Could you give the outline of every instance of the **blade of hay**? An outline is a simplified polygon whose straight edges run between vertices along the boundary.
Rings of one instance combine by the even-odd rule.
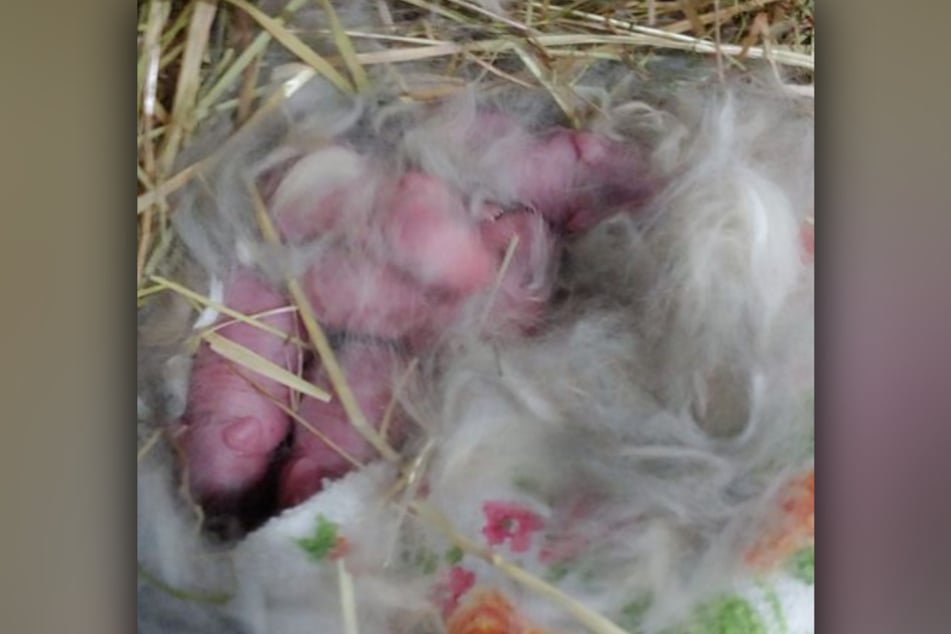
[[[158,73],[161,55],[160,34],[169,16],[170,8],[169,2],[155,1],[151,3],[139,63],[138,85],[144,122],[147,126],[155,112]],[[143,157],[148,160],[149,156]]]
[[[402,491],[406,492],[406,502],[400,505],[400,511],[408,511],[410,502],[415,496],[414,486],[422,482],[422,475],[427,467],[429,458],[435,447],[435,442],[432,438],[428,438],[420,451],[410,462],[402,467],[398,480],[392,484],[383,497],[389,501]]]
[[[464,7],[472,12],[477,13],[490,18],[495,21],[513,28],[521,32],[528,32],[529,30],[527,26],[503,15],[500,15],[486,8],[465,0],[447,0],[453,4]]]
[[[344,630],[345,634],[358,634],[356,604],[352,577],[346,569],[344,562],[344,557],[339,557],[337,561],[341,609],[344,623]]]
[[[317,320],[309,300],[296,279],[287,279],[287,285],[289,294],[299,310],[301,319],[320,360],[350,422],[358,432],[387,460],[394,462],[399,461],[399,454],[388,445],[385,440],[369,423],[352,391],[326,335]],[[263,200],[255,184],[247,179],[245,184],[254,205],[259,226],[266,241],[275,246],[280,245],[280,238],[269,217]]]
[[[661,30],[630,25],[640,31],[647,31],[613,35],[589,34],[542,34],[533,38],[539,45],[550,48],[549,53],[553,56],[565,55],[579,57],[587,56],[621,60],[629,50],[611,54],[601,51],[597,54],[577,50],[573,47],[588,45],[613,45],[625,48],[643,46],[664,49],[682,50],[697,53],[715,54],[718,49],[715,43]],[[430,45],[361,53],[356,57],[365,65],[406,62],[443,57],[468,52],[500,52],[518,48],[518,43],[510,39],[491,39],[462,44],[451,42],[440,42]],[[815,63],[813,56],[782,49],[773,49],[772,54],[775,62],[789,66],[814,70]],[[724,55],[737,55],[741,49],[738,45],[723,44],[720,49]],[[762,48],[750,48],[748,56],[754,58],[763,58],[766,54]],[[569,47],[573,50],[563,51],[556,47]]]
[[[490,62],[485,61],[477,56],[470,53],[465,53],[466,58],[486,69],[486,71],[509,81],[524,88],[532,89],[535,87],[529,83],[499,69]]]
[[[207,45],[212,23],[217,10],[217,3],[198,0],[194,7],[189,27],[173,103],[170,129],[166,136],[160,164],[161,173],[166,173],[173,163],[182,140],[192,125],[192,111],[201,81],[201,64]]]
[[[542,17],[536,20],[536,24],[541,24],[551,26],[560,21],[564,20],[568,13],[568,11],[577,6],[580,6],[584,2],[575,2],[571,3],[566,6],[558,6],[552,7],[551,0],[544,0],[540,2],[528,3],[525,4],[532,4],[534,8],[540,8],[542,13]]]
[[[394,25],[393,18],[388,6],[387,0],[376,0],[375,6],[376,4],[377,11],[384,26],[391,29]]]
[[[296,422],[318,438],[339,455],[353,465],[356,469],[361,469],[366,466],[360,461],[325,434],[315,427],[290,407],[272,398],[273,402]]]
[[[185,49],[185,44],[183,43],[177,45],[170,49],[163,55],[159,61],[159,68],[164,69],[173,61],[181,55]]]
[[[513,235],[508,244],[498,273],[487,298],[485,307],[479,321],[479,330],[482,331],[487,323],[488,317],[494,304],[503,279],[507,271],[510,266],[519,242],[519,235]]]
[[[158,1],[151,3],[141,56],[140,67],[144,62],[140,103],[140,119],[143,123],[142,170],[147,182],[145,191],[151,191],[158,177],[158,162],[151,132],[157,104],[157,90],[161,56],[160,35],[170,13],[170,3]],[[152,210],[150,206],[139,225],[140,233],[137,247],[136,266],[136,274],[137,286],[141,283],[152,238]]]
[[[224,144],[211,154],[186,167],[159,185],[153,190],[141,194],[137,199],[137,213],[141,214],[160,197],[164,197],[186,185],[199,172],[222,156],[228,145]],[[309,67],[305,68],[281,85],[281,89],[277,91],[233,134],[233,138],[246,133],[253,128],[284,101],[292,95],[315,76],[315,71]]]
[[[161,436],[161,429],[156,429],[137,452],[137,463],[140,463],[148,454],[157,443]]]
[[[424,9],[441,16],[463,24],[469,24],[470,22],[465,16],[457,12],[442,6],[420,0],[399,0],[402,2],[419,8]]]
[[[283,307],[264,311],[244,316],[254,323],[248,325],[266,325],[258,320],[267,317],[287,313],[297,313],[296,305]],[[295,336],[285,334],[280,331],[274,331],[280,336],[289,343],[293,345],[297,348],[299,353],[303,350],[309,350],[311,347],[309,343]],[[239,323],[239,319],[229,319],[215,324],[207,328],[204,332],[216,332],[226,327]],[[212,313],[214,309],[209,307],[205,309]]]
[[[150,286],[137,289],[137,300],[141,300],[159,292],[166,290],[164,286],[159,285]]]
[[[190,29],[185,42],[160,55],[162,46],[149,41],[146,54],[148,59],[142,105],[144,174],[148,176],[145,188],[147,192],[154,191],[154,184],[162,178],[177,153],[182,136],[189,127],[188,105],[193,101],[193,95],[189,96],[190,87],[199,80],[195,79],[200,73],[201,58],[207,43],[207,36],[214,13],[213,7],[209,16],[191,3],[183,13],[188,13]],[[141,284],[143,277],[150,273],[150,264],[163,257],[169,242],[167,227],[168,205],[162,196],[156,196],[154,207],[149,207],[138,223],[139,235],[136,263],[137,285]],[[180,56],[184,56],[179,72],[172,113],[166,114],[157,98],[158,75],[165,66]],[[165,122],[168,133],[164,135],[164,146],[161,157],[157,157],[153,141],[152,128],[155,119]],[[150,27],[154,24],[158,28],[166,23],[172,5],[153,4],[150,11]],[[152,248],[153,234],[157,224],[160,235],[158,247]],[[156,210],[158,214],[157,222],[153,215]]]
[[[194,4],[190,3],[182,10],[177,18],[163,34],[161,40],[162,46],[166,48],[174,39],[188,24],[194,8]]]
[[[238,97],[222,101],[212,106],[211,111],[218,113],[222,113],[238,109],[241,105],[241,99],[245,97],[244,93],[240,93]],[[257,99],[266,95],[268,91],[267,86],[256,86],[247,97],[253,99]],[[244,117],[238,121],[242,125],[248,121],[250,117]],[[200,120],[207,116],[208,112],[203,113],[199,113],[198,119]]]
[[[225,92],[252,61],[262,54],[272,38],[267,31],[261,31],[247,47],[240,54],[229,69],[225,71],[200,100],[196,108],[197,116],[203,117],[220,96]],[[292,14],[305,4],[307,0],[290,0],[283,10],[281,16],[288,16]],[[275,22],[283,24],[283,18],[274,18]]]
[[[704,35],[704,25],[700,18],[699,14],[693,3],[693,0],[678,0],[684,14],[686,17],[690,27],[698,38],[702,38]]]
[[[229,360],[301,393],[317,399],[323,402],[331,401],[331,395],[318,387],[270,361],[251,350],[214,332],[209,332],[204,334],[202,338],[208,342],[212,350],[221,356]]]
[[[383,439],[387,437],[393,414],[395,412],[397,400],[406,383],[418,364],[418,358],[414,357],[410,362],[400,377],[389,400],[387,407],[383,414],[381,423],[379,428],[379,432]]]
[[[638,38],[634,35],[587,35],[565,34],[539,36],[538,40],[549,46],[567,46],[589,44],[616,44],[641,45],[682,50],[698,53],[716,53],[718,49],[715,43],[686,36],[658,31],[644,27],[638,27],[639,31],[656,31]],[[814,70],[814,60],[811,56],[781,49],[772,51],[773,58],[778,63],[790,66]],[[738,55],[742,48],[736,45],[725,44],[718,48],[726,55]],[[753,58],[764,58],[768,55],[763,48],[750,48],[746,56]]]
[[[594,612],[586,606],[557,588],[506,560],[490,549],[471,540],[457,532],[448,519],[442,513],[425,503],[417,501],[411,503],[411,508],[416,516],[428,522],[443,533],[457,546],[465,552],[480,558],[489,563],[522,585],[558,604],[594,634],[631,634],[608,619]]]
[[[239,8],[247,13],[266,30],[270,33],[273,38],[323,76],[340,90],[348,94],[353,94],[354,88],[333,66],[295,35],[285,28],[282,22],[272,18],[244,0],[224,0]]]
[[[762,29],[762,36],[763,48],[765,52],[765,56],[772,69],[774,76],[780,84],[783,79],[778,67],[772,42],[771,29],[768,17],[765,13],[762,13],[763,28]]]
[[[137,180],[141,183],[144,188],[148,188],[152,187],[152,183],[141,163],[137,163]],[[139,136],[139,144],[143,143],[148,138],[154,138],[154,129],[151,134]]]
[[[762,14],[758,14],[753,20],[749,27],[747,35],[740,41],[741,51],[738,57],[742,58],[746,57],[748,51],[762,36],[763,18]]]
[[[238,92],[238,104],[234,119],[240,127],[251,115],[260,73],[263,62],[263,51],[252,57],[250,63],[241,73],[242,77]],[[239,50],[244,50],[251,44],[256,34],[261,32],[247,13],[236,11],[234,15],[234,36]],[[226,72],[228,68],[222,71]]]
[[[705,26],[714,23],[718,21],[723,22],[731,19],[736,16],[756,10],[779,1],[780,0],[753,0],[750,2],[739,4],[720,9],[716,9],[712,12],[704,14],[699,16],[700,23]],[[662,26],[662,30],[673,33],[683,33],[690,30],[693,26],[689,20],[684,20]]]
[[[356,57],[356,52],[350,39],[339,20],[337,15],[329,0],[317,0],[324,12],[336,46],[340,53],[358,91],[365,91],[369,86],[369,80],[365,70]]]
[[[396,520],[393,525],[384,565],[388,567],[398,554],[400,538],[403,525],[410,512],[410,503],[417,497],[424,480],[423,476],[428,465],[431,454],[435,447],[435,440],[430,437],[426,441],[422,448],[409,464],[404,466],[401,470],[399,479],[388,489],[384,496],[385,501],[392,501],[397,494],[404,492],[400,501],[396,502]]]
[[[190,165],[158,185],[138,196],[137,201],[137,214],[141,214],[158,201],[184,186],[204,164],[201,160]]]
[[[248,315],[249,318],[256,320],[271,316],[296,312],[296,307],[289,306],[272,309]],[[214,332],[235,324],[240,322],[236,319],[229,319],[215,324],[208,327],[208,332]],[[216,312],[211,308],[206,308],[210,312]],[[293,337],[287,336],[287,340],[293,340]],[[194,328],[199,329],[204,328],[197,325]]]
[[[252,112],[253,103],[257,93],[256,85],[257,86],[262,60],[261,54],[253,59],[251,64],[245,69],[244,76],[239,92],[237,103],[236,119],[239,124],[242,124],[248,120]]]
[[[275,405],[296,422],[318,438],[343,458],[349,462],[357,469],[361,469],[366,466],[345,450],[328,436],[315,427],[305,419],[293,408],[282,402],[269,393],[257,382],[253,378],[238,370],[238,374],[247,381],[252,388]]]
[[[347,35],[352,38],[371,39],[413,44],[430,45],[428,44],[440,43],[439,41],[427,38],[383,33],[377,33],[355,30],[347,30]]]
[[[144,105],[144,89],[150,76],[157,78],[157,59],[161,57],[161,35],[170,11],[170,5],[168,1],[154,0],[150,4],[147,16],[142,32],[142,36],[137,66],[137,93],[140,97],[140,107]],[[154,97],[155,92],[154,88],[148,92]]]
[[[564,94],[568,87],[559,85],[552,81],[550,75],[527,50],[520,45],[516,45],[514,49],[517,55],[532,75],[544,86],[575,128],[580,128],[580,122],[572,106],[570,96]]]
[[[159,208],[161,221],[159,225],[160,234],[160,238],[158,243],[153,250],[147,261],[142,274],[146,277],[151,276],[155,271],[168,253],[172,249],[175,234],[170,228],[167,221],[168,217],[169,207],[165,204],[161,204]]]
[[[199,119],[204,118],[212,106],[237,79],[245,69],[263,52],[271,38],[267,31],[262,31],[241,53],[211,86],[198,102],[195,111]]]
[[[465,52],[467,50],[489,50],[487,41],[467,46],[452,42],[440,42],[436,44],[419,47],[411,47],[364,53],[357,54],[358,60],[365,65],[393,63],[416,61],[438,57],[443,57]],[[494,50],[503,50],[506,46],[496,46]]]
[[[420,491],[426,482],[425,475],[428,469],[432,455],[436,448],[436,442],[434,438],[428,437],[419,452],[409,461],[401,466],[398,479],[389,487],[384,495],[383,500],[395,506],[396,520],[393,524],[391,540],[387,551],[386,562],[390,562],[399,553],[399,541],[403,525],[409,516],[420,518],[413,507],[414,501],[420,498]],[[399,500],[395,499],[399,494]]]
[[[161,289],[167,289],[175,292],[201,305],[226,315],[242,323],[252,326],[296,345],[305,345],[302,341],[278,329],[268,325],[231,308],[219,302],[214,301],[207,297],[163,277],[154,275],[149,278]]]
[[[379,433],[370,426],[357,401],[325,335],[319,325],[308,300],[296,280],[288,280],[289,292],[300,310],[302,320],[334,389],[352,425],[385,459],[394,462],[399,461],[399,454],[390,447]]]
[[[218,80],[234,61],[235,55],[235,51],[233,48],[229,48],[222,53],[220,58],[214,67],[214,68],[207,72],[206,77],[206,84],[213,83]],[[197,113],[198,109],[196,105],[196,121],[198,120]]]
[[[720,17],[719,19],[720,9],[719,0],[714,0],[715,31],[716,61],[718,76],[721,83],[725,81],[723,61],[722,50],[721,32]]]
[[[622,20],[598,15],[572,9],[569,13],[590,22],[605,23],[628,31],[631,35],[558,34],[548,34],[537,36],[538,40],[549,46],[576,45],[603,43],[643,45],[702,53],[716,53],[716,43],[681,34],[668,32],[663,29],[646,27]],[[814,70],[814,56],[781,49],[772,51],[776,62],[791,66]],[[741,49],[738,45],[725,44],[720,47],[725,55],[738,55]],[[750,48],[747,55],[752,58],[764,58],[766,54],[762,48]],[[635,34],[645,36],[649,39],[629,38]]]

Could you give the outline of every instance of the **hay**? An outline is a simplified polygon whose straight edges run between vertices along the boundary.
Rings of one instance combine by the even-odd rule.
[[[269,76],[264,54],[270,48],[281,47],[345,92],[363,89],[368,81],[364,66],[386,64],[398,73],[400,64],[427,59],[445,61],[442,89],[450,89],[468,67],[475,66],[501,80],[524,86],[544,86],[560,104],[559,95],[571,90],[571,81],[597,60],[614,60],[641,70],[647,60],[678,53],[717,58],[720,63],[742,68],[744,59],[766,59],[774,66],[802,70],[803,90],[808,93],[814,64],[814,3],[810,0],[754,0],[747,2],[693,0],[583,1],[532,0],[512,2],[506,17],[467,0],[393,0],[393,9],[421,8],[407,20],[392,16],[384,3],[378,3],[392,26],[382,33],[356,28],[347,31],[330,11],[326,30],[306,33],[306,39],[323,38],[334,42],[339,55],[329,59],[317,54],[294,29],[294,14],[306,4],[305,0],[291,0],[278,16],[271,16],[244,0],[174,2],[158,0],[139,3],[138,118],[138,205],[139,226],[137,277],[140,288],[169,248],[154,236],[168,236],[168,195],[184,185],[200,168],[202,161],[171,171],[195,128],[214,113],[233,112],[237,124],[242,125],[275,105],[259,98],[273,89],[260,79]],[[371,39],[385,50],[357,53],[352,40]],[[513,73],[499,67],[514,58],[522,60],[522,69]],[[407,88],[406,99],[426,99],[429,91]],[[445,19],[437,23],[427,19],[430,12]],[[571,72],[559,72],[566,60],[571,62]],[[467,34],[463,42],[450,29]]]

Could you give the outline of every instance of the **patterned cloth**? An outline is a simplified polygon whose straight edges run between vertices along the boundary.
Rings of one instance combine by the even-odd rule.
[[[718,598],[700,605],[686,622],[663,634],[813,634],[814,628],[814,470],[792,479],[777,498],[780,511],[744,557],[751,574]],[[491,567],[447,544],[444,553],[422,549],[407,563],[419,573],[434,580],[434,596],[441,606],[448,634],[558,634],[539,627],[523,616],[510,597],[492,583]],[[525,508],[513,503],[489,502],[483,504],[484,521],[482,536],[489,547],[514,553],[528,553],[532,543],[540,541],[543,535],[541,519]],[[313,534],[296,539],[297,546],[309,554],[312,561],[328,561],[347,555],[346,520],[341,525],[319,514]],[[632,634],[642,631],[641,618],[649,604],[642,600],[632,600],[613,621]],[[308,523],[299,523],[291,533],[299,535]],[[545,580],[556,584],[565,572]],[[544,556],[545,548],[531,550]]]
[[[688,622],[669,634],[812,634],[814,628],[814,469],[792,479],[778,496],[778,512],[746,555],[745,562],[751,571],[750,580],[735,585],[732,591],[699,607]],[[506,600],[491,593],[476,594],[475,599],[465,596],[475,581],[457,566],[450,576],[448,600],[452,607],[463,597],[460,607],[450,610],[449,634],[526,634],[537,631],[529,624],[522,624],[516,615],[502,620],[497,614],[505,612]],[[499,504],[485,504],[486,525],[482,532],[490,545],[508,544],[513,552],[525,551],[531,534],[540,528],[540,521],[528,511]],[[617,624],[631,632],[639,632],[641,615],[647,608],[647,602],[635,600],[625,607]],[[498,624],[504,622],[511,624],[504,627]]]

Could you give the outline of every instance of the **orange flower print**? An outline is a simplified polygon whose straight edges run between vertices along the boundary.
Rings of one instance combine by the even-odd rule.
[[[455,611],[447,622],[447,634],[547,634],[546,632],[530,624],[519,615],[511,604],[496,590],[482,590],[471,594],[468,600]]]
[[[769,525],[763,536],[746,552],[745,559],[748,566],[758,570],[765,570],[776,566],[797,550],[814,540],[814,469],[810,469],[805,475],[795,479],[785,487],[780,497],[780,511],[778,519]]]

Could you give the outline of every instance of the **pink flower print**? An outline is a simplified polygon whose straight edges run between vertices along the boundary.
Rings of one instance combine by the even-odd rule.
[[[448,578],[440,582],[435,589],[436,600],[440,603],[443,615],[445,618],[456,609],[462,596],[474,586],[476,578],[474,572],[459,566],[453,566],[449,571]]]
[[[486,519],[486,523],[482,531],[489,544],[495,546],[508,541],[512,551],[518,553],[526,552],[531,546],[531,534],[543,528],[543,520],[537,514],[525,508],[515,504],[500,502],[487,502],[482,506]]]

